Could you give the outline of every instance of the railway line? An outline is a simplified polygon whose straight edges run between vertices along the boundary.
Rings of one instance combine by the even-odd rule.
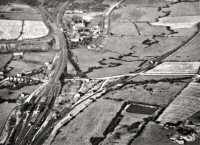
[[[68,61],[68,53],[67,48],[70,46],[66,42],[67,39],[62,31],[62,26],[61,21],[62,15],[66,6],[70,4],[71,0],[61,6],[56,19],[56,24],[50,16],[44,9],[41,9],[42,13],[48,18],[49,24],[55,33],[57,47],[59,47],[60,51],[60,57],[59,62],[51,79],[45,83],[27,99],[21,108],[22,116],[19,122],[10,134],[5,143],[7,145],[38,145],[43,144],[46,138],[50,137],[50,143],[54,137],[54,134],[59,128],[62,123],[69,121],[69,118],[72,118],[91,103],[99,97],[99,95],[103,94],[106,90],[104,87],[110,78],[118,78],[128,76],[134,77],[139,75],[143,75],[147,69],[141,70],[140,72],[131,74],[127,74],[102,78],[95,78],[93,79],[105,80],[99,87],[96,92],[92,93],[93,94],[87,96],[83,99],[79,101],[70,108],[66,108],[57,115],[53,115],[48,119],[49,114],[53,112],[52,108],[54,104],[56,98],[59,94],[61,87],[60,81],[59,80],[66,66],[66,62]],[[173,54],[179,51],[183,47],[191,43],[194,38],[198,36],[200,32],[199,31],[193,35],[190,39],[181,46],[163,55],[159,58],[154,61],[158,62],[148,67],[151,69],[156,66],[160,64]],[[109,17],[106,21],[106,23],[110,23],[110,13],[118,4],[114,6],[110,10],[107,16]],[[109,25],[105,28],[109,29]],[[54,128],[55,125],[58,128]],[[125,0],[119,1],[121,2]]]
[[[65,59],[67,58],[66,53],[67,46],[63,32],[57,26],[57,24],[54,24],[47,14],[42,11],[42,13],[46,15],[50,20],[49,19],[49,24],[57,35],[56,43],[60,50],[60,57],[59,62],[55,69],[54,73],[51,79],[40,88],[39,89],[37,93],[39,95],[31,95],[31,96],[28,101],[23,104],[21,110],[23,115],[22,116],[19,122],[16,126],[17,127],[13,128],[12,132],[5,142],[5,144],[9,145],[21,145],[32,144],[31,140],[33,136],[37,131],[37,130],[42,124],[46,118],[49,114],[54,103],[55,99],[58,95],[60,90],[61,85],[59,81],[59,79],[64,70],[66,66],[66,61]]]

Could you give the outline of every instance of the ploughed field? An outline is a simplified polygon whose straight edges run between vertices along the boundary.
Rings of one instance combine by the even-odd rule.
[[[10,20],[2,20],[1,18],[0,23],[0,38],[1,40],[18,39],[18,40],[29,39],[35,38],[42,37],[48,34],[48,30],[44,23],[41,21],[32,21]]]

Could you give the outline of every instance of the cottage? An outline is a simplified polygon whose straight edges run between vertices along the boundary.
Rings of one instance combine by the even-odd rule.
[[[21,59],[24,53],[22,52],[14,52],[13,55],[13,60],[17,60]]]

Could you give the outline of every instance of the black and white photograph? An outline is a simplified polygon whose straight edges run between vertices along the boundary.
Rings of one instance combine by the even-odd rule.
[[[200,0],[0,0],[0,145],[200,145]]]

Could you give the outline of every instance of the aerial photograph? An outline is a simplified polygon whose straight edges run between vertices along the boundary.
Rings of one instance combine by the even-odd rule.
[[[0,145],[200,145],[200,0],[0,0]]]

